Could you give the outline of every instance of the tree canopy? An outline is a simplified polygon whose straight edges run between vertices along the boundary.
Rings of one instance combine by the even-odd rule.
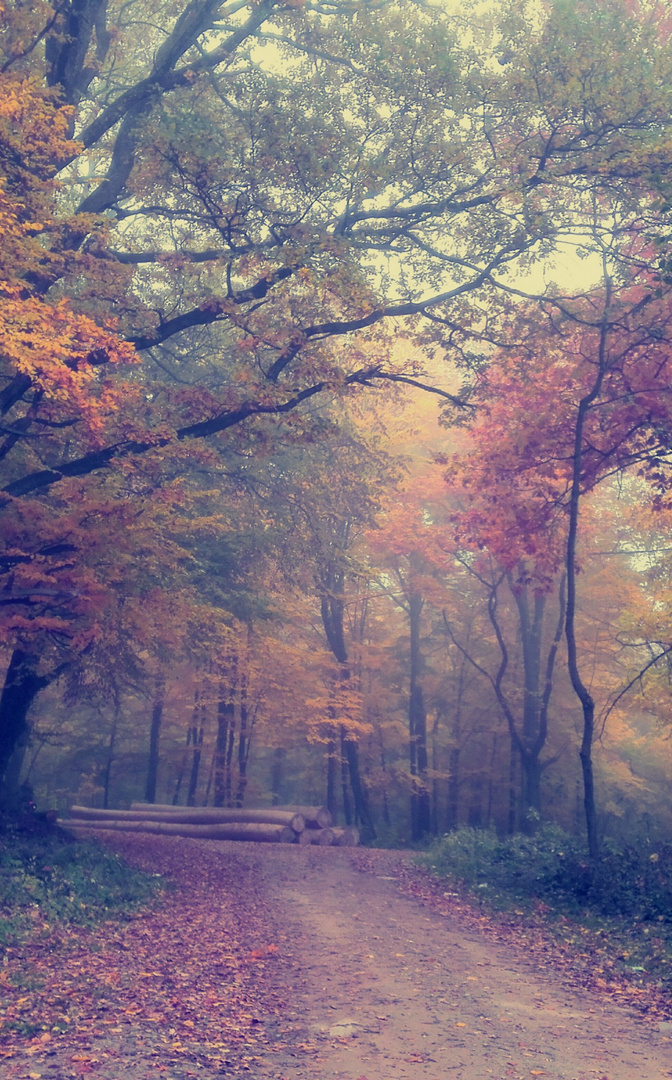
[[[94,684],[131,695],[154,695],[170,657],[203,683],[197,707],[226,715],[228,761],[233,717],[248,761],[252,693],[258,718],[280,713],[278,672],[248,660],[256,623],[263,627],[260,656],[309,650],[314,658],[295,684],[325,722],[310,733],[346,762],[342,790],[361,818],[375,783],[407,785],[420,832],[431,828],[430,789],[446,778],[427,750],[449,709],[466,707],[472,680],[496,670],[528,589],[561,605],[536,643],[556,660],[558,617],[566,623],[571,680],[586,709],[589,695],[571,658],[575,639],[579,499],[635,471],[660,513],[666,498],[669,439],[669,271],[672,62],[670,17],[654,0],[545,0],[518,5],[387,0],[41,0],[0,4],[0,475],[3,548],[0,554],[0,633],[8,664],[0,706],[0,773],[23,742],[35,698],[68,671],[72,694]],[[433,442],[426,475],[399,489],[400,471],[415,469],[394,431],[398,413],[423,390],[456,432]],[[459,581],[492,612],[497,575],[509,585],[503,622],[489,618],[490,659],[470,652],[467,612],[444,614]],[[375,710],[383,692],[374,654],[410,726],[410,773],[387,777],[390,749]],[[551,688],[541,710],[519,713],[502,674],[489,682],[520,756],[545,742]],[[552,282],[554,261],[568,250],[586,258],[602,281],[579,289]],[[453,725],[451,806],[456,807],[461,720]],[[452,676],[433,668],[426,650],[439,640]],[[522,694],[544,693],[527,668]],[[385,640],[384,596],[397,606]],[[558,588],[564,562],[568,592],[566,617]],[[475,742],[491,736],[476,721]]]

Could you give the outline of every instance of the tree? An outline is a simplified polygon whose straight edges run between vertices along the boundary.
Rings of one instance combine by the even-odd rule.
[[[420,840],[431,831],[431,810],[427,729],[427,713],[424,688],[425,660],[423,654],[423,613],[428,600],[432,599],[439,607],[445,596],[441,574],[447,563],[441,527],[433,520],[431,510],[433,476],[425,476],[422,483],[416,476],[406,490],[395,492],[394,504],[389,506],[370,539],[374,558],[381,571],[379,586],[406,615],[408,630],[408,687],[407,702],[409,766],[411,789],[411,827],[413,840]]]
[[[645,271],[637,279],[620,284],[607,271],[608,253],[605,249],[605,287],[573,306],[549,297],[547,324],[527,338],[524,357],[517,353],[501,356],[482,377],[477,393],[486,408],[474,425],[483,440],[482,450],[465,483],[472,493],[473,513],[483,536],[500,550],[535,559],[549,577],[563,561],[567,578],[567,607],[565,621],[569,676],[584,713],[581,752],[587,833],[591,855],[597,854],[598,842],[592,756],[595,722],[595,701],[581,673],[576,634],[579,516],[582,498],[610,476],[637,466],[663,490],[667,488],[672,389],[670,378],[670,291]]]
[[[420,365],[389,363],[371,352],[384,345],[376,330],[386,319],[407,318],[427,327],[434,344],[461,352],[482,319],[483,303],[495,311],[517,268],[523,269],[589,218],[636,206],[641,220],[659,220],[657,175],[668,166],[669,56],[654,24],[624,4],[550,4],[546,18],[501,10],[495,47],[489,24],[469,11],[471,38],[458,18],[419,4],[219,3],[214,0],[121,4],[84,0],[26,6],[18,1],[4,6],[1,70],[3,96],[0,159],[3,175],[2,321],[3,513],[11,521],[5,569],[42,566],[44,588],[65,540],[43,543],[43,532],[59,534],[58,518],[101,481],[119,502],[139,504],[132,473],[141,458],[152,472],[169,456],[177,469],[201,440],[254,438],[254,420],[291,415],[319,396],[387,383],[425,383]],[[35,667],[35,644],[45,627],[31,622],[16,639],[23,656],[16,693],[26,706],[47,667]]]

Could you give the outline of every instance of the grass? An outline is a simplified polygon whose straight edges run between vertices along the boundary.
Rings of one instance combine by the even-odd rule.
[[[0,835],[0,951],[56,924],[92,925],[106,918],[128,916],[155,897],[161,883],[158,876],[147,874],[130,867],[117,856],[92,841],[72,840],[57,828],[22,827],[6,823]]]

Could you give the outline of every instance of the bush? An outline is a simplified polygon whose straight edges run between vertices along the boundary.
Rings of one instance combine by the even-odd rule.
[[[553,825],[542,825],[534,836],[516,835],[499,840],[494,832],[462,827],[438,840],[420,861],[437,874],[459,880],[472,889],[481,888],[496,902],[540,901],[570,910],[591,910],[598,914],[647,920],[672,921],[672,847],[665,844],[653,850],[648,844],[605,848],[596,861],[591,862],[581,841]]]
[[[109,916],[122,916],[147,903],[157,890],[159,879],[131,868],[117,856],[91,841],[73,841],[59,829],[31,830],[9,827],[0,836],[0,943],[8,944],[24,934],[38,922],[91,924]]]

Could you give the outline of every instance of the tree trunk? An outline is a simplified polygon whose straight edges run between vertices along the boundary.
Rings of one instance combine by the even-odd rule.
[[[509,776],[508,826],[508,834],[512,835],[516,832],[517,814],[516,781],[517,765],[518,757],[515,743],[512,738],[510,745]]]
[[[421,615],[424,605],[424,599],[419,593],[411,592],[409,600],[410,651],[409,733],[409,753],[412,782],[411,805],[412,839],[419,840],[430,833],[431,827],[430,798],[427,773],[428,769],[426,713],[424,702],[424,697],[420,678],[423,662],[420,637],[421,625]]]
[[[192,756],[189,785],[187,797],[187,805],[191,807],[195,806],[203,744],[204,732],[205,707],[200,700],[199,691],[196,689],[192,715],[192,734],[191,738],[192,748]]]
[[[235,692],[237,672],[236,656],[231,655],[225,665],[220,683],[217,716],[216,758],[215,769],[214,792],[214,806],[221,807],[230,804],[231,786],[231,760],[235,735]]]
[[[120,712],[120,703],[118,691],[115,690],[114,696],[115,700],[114,714],[109,738],[107,758],[103,778],[103,808],[109,807],[109,797],[111,777],[112,765],[114,758],[114,752]]]
[[[541,668],[541,654],[546,596],[536,591],[534,595],[532,613],[530,609],[529,585],[525,584],[516,586],[509,575],[508,583],[518,608],[523,662],[523,712],[520,736],[518,743],[521,766],[521,824],[524,832],[530,834],[535,831],[541,815],[541,792],[540,788],[541,768],[539,757],[544,742],[539,739],[541,702],[540,686]]]
[[[191,744],[192,730],[192,725],[188,724],[187,730],[186,743],[176,780],[172,802],[173,806],[179,805],[180,792],[187,764],[189,749]]]
[[[165,688],[165,681],[162,675],[157,675],[155,683],[153,704],[151,720],[147,774],[145,788],[145,801],[153,804],[156,800],[156,792],[158,775],[160,740],[164,704]]]
[[[52,682],[56,680],[68,665],[64,663],[50,673],[43,675],[38,674],[40,656],[17,646],[12,653],[5,677],[5,681],[0,698],[0,801],[4,801],[8,794],[5,789],[5,777],[9,763],[15,750],[22,740],[27,743],[29,732],[27,716],[37,694]]]
[[[344,724],[340,724],[339,728],[340,740],[340,761],[342,801],[344,818],[346,826],[352,825],[352,812],[349,789],[349,776],[345,745],[346,741]]]
[[[438,781],[439,771],[438,733],[440,724],[441,714],[441,708],[438,707],[431,733],[431,753],[433,778],[432,780],[431,803],[431,831],[434,836],[438,835],[439,829],[439,785]]]
[[[235,806],[239,807],[243,806],[247,782],[247,764],[249,755],[250,741],[248,704],[247,689],[247,671],[242,669],[240,677],[240,717],[238,751],[238,774],[235,801]]]
[[[391,822],[387,793],[388,773],[384,742],[383,737],[382,727],[379,723],[378,728],[378,732],[380,748],[380,759],[381,769],[384,780],[382,796],[383,798],[383,821],[386,827],[390,828]]]
[[[457,685],[457,692],[451,727],[451,741],[449,755],[448,800],[447,824],[449,829],[455,829],[459,822],[459,796],[461,781],[462,719],[462,708],[466,677],[465,670],[465,660],[461,656]]]
[[[578,412],[575,433],[573,479],[570,497],[568,534],[566,558],[567,592],[566,624],[565,629],[568,657],[568,668],[573,688],[582,706],[583,718],[583,732],[580,753],[584,792],[584,803],[587,843],[591,858],[597,858],[599,847],[592,756],[592,746],[594,734],[594,701],[580,674],[576,638],[576,552],[581,486],[583,432],[586,416],[591,403],[598,395],[601,383],[598,379],[590,395],[581,400]]]
[[[343,575],[330,575],[325,586],[329,588],[329,592],[321,598],[321,614],[323,626],[331,651],[339,665],[338,677],[342,686],[346,687],[350,679],[350,674],[344,628],[344,618]],[[341,729],[341,763],[345,758],[354,805],[354,815],[367,836],[371,839],[375,838],[375,830],[368,800],[368,793],[362,781],[359,763],[359,745],[356,738]],[[328,763],[327,805],[335,818],[335,760],[332,774]],[[344,784],[344,811],[348,825],[349,807],[349,799],[345,798],[346,786]],[[330,741],[328,762],[331,762],[332,745]],[[333,752],[335,756],[336,748],[334,743]],[[332,786],[330,800],[330,782]]]
[[[287,750],[283,747],[276,747],[273,752],[271,771],[271,784],[272,802],[273,806],[281,805],[282,799],[283,777],[284,773],[284,764]]]
[[[337,784],[337,750],[334,727],[330,724],[330,736],[327,741],[326,768],[326,804],[334,820],[337,818],[337,800],[336,796]]]

